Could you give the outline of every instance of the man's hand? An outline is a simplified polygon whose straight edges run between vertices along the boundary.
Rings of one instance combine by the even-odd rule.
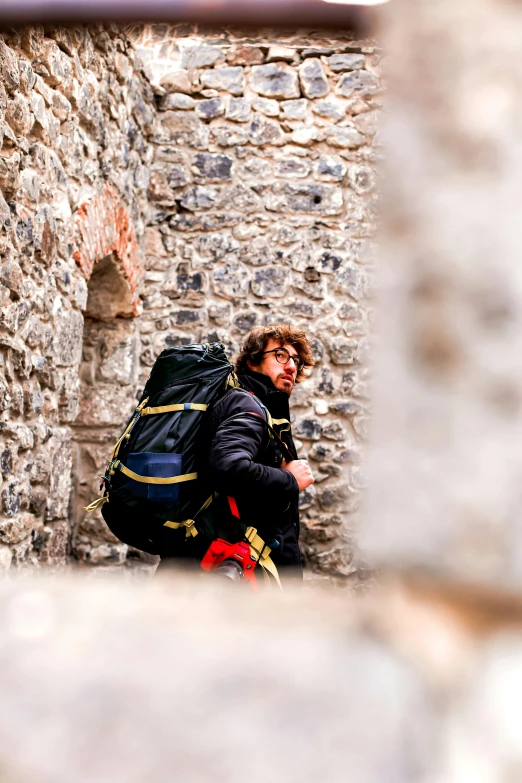
[[[288,463],[283,459],[281,466],[282,469],[292,473],[297,481],[299,490],[302,491],[315,482],[309,465],[306,460],[294,460]]]

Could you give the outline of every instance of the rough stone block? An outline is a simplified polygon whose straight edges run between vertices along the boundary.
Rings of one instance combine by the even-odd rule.
[[[206,289],[206,277],[202,272],[198,272],[191,274],[180,272],[179,268],[169,274],[161,287],[161,291],[170,298],[177,299],[182,298],[187,301],[200,302],[203,295]]]
[[[248,137],[251,143],[257,146],[271,145],[276,146],[280,146],[284,144],[285,140],[285,135],[281,128],[280,124],[274,120],[266,118],[260,115],[254,115],[248,127]]]
[[[233,321],[233,325],[240,333],[245,334],[249,332],[258,322],[258,313],[250,311],[248,312],[238,313],[235,317]]]
[[[154,134],[154,140],[162,144],[173,142],[179,144],[186,144],[191,147],[204,148],[208,145],[208,130],[198,117],[193,114],[182,111],[167,111],[162,114],[160,122],[156,122]]]
[[[264,236],[257,236],[241,247],[240,254],[240,259],[244,262],[252,266],[262,266],[271,263],[276,263],[277,259],[277,250],[269,239]]]
[[[260,112],[265,115],[271,117],[277,117],[280,113],[280,109],[279,102],[273,99],[265,98],[261,98],[257,97],[252,102],[252,108],[256,111]]]
[[[277,165],[276,170],[276,176],[293,178],[294,177],[305,177],[309,175],[311,170],[311,162],[305,159],[296,157],[288,157],[280,160]]]
[[[167,172],[163,170],[161,171],[151,171],[147,192],[148,197],[150,201],[165,205],[173,205],[175,202],[175,196],[169,183]]]
[[[316,164],[314,170],[316,176],[319,180],[342,182],[347,171],[347,167],[344,161],[337,156],[322,155]]]
[[[191,232],[210,232],[232,227],[241,222],[241,216],[237,214],[223,213],[213,213],[208,215],[202,214],[189,214],[176,215],[170,219],[169,224],[172,229],[177,230]]]
[[[260,198],[256,194],[253,189],[247,185],[239,183],[237,185],[223,189],[219,201],[219,207],[222,208],[228,207],[233,209],[240,213],[247,214],[254,212],[258,212],[263,210],[263,204]]]
[[[18,89],[20,82],[20,74],[18,62],[15,52],[7,46],[3,38],[0,41],[0,79],[2,83],[9,92],[13,93]]]
[[[322,437],[335,441],[340,442],[345,442],[347,435],[346,431],[342,425],[339,421],[331,421],[322,425]],[[330,409],[333,410],[333,409],[330,405]]]
[[[202,309],[174,309],[172,312],[171,322],[173,327],[176,327],[180,329],[192,329],[196,327],[205,327],[208,323],[208,314],[206,310]]]
[[[190,45],[183,48],[182,53],[181,64],[182,68],[203,68],[216,65],[225,61],[225,55],[222,49],[216,46],[202,44],[200,45]]]
[[[327,101],[317,101],[312,104],[312,108],[313,112],[327,119],[337,122],[341,121],[346,115],[346,105],[340,101],[336,101],[332,98]]]
[[[9,199],[15,195],[19,187],[20,163],[21,159],[19,153],[14,153],[9,157],[4,157],[0,158],[0,189],[4,198]]]
[[[327,59],[331,70],[335,72],[351,71],[363,69],[365,66],[365,57],[363,54],[353,53],[347,53],[343,54],[334,54]]]
[[[101,324],[95,321],[92,327],[97,333],[91,336],[96,340],[96,360],[94,372],[95,381],[108,382],[124,386],[133,386],[138,372],[139,344],[139,337],[135,322],[131,320],[117,319],[111,324]]]
[[[16,134],[23,136],[28,135],[34,123],[34,119],[27,100],[24,96],[18,94],[13,99],[8,100],[5,115],[5,119]]]
[[[344,97],[351,97],[354,93],[363,96],[370,96],[379,92],[380,88],[379,82],[376,76],[368,71],[364,70],[357,70],[345,74],[340,78],[336,87],[336,92]]]
[[[225,67],[201,73],[201,84],[206,87],[213,89],[225,91],[230,93],[235,96],[243,95],[245,85],[245,79],[243,67],[237,66],[235,67]]]
[[[351,365],[356,363],[357,358],[358,342],[355,340],[340,337],[336,337],[330,341],[328,348],[331,360],[334,365]]]
[[[194,109],[197,104],[197,101],[189,95],[185,94],[182,92],[170,92],[161,99],[160,104],[160,109],[164,111],[171,110],[184,110],[186,111]]]
[[[347,486],[343,484],[339,484],[337,485],[331,485],[324,488],[318,488],[317,493],[318,502],[323,511],[328,512],[342,511],[346,506],[346,502],[349,495],[349,490]]]
[[[362,164],[358,165],[357,164],[350,167],[348,171],[348,181],[357,194],[364,194],[372,192],[375,188],[375,171],[370,167]]]
[[[24,539],[35,529],[43,525],[33,515],[27,512],[20,512],[0,520],[0,543],[10,545],[18,543]]]
[[[42,531],[38,531],[34,539],[33,544],[39,555],[39,562],[49,567],[64,566],[68,560],[71,534],[70,525],[68,520],[57,520],[50,524],[46,524]]]
[[[254,295],[264,299],[279,298],[284,297],[289,287],[290,281],[289,270],[287,269],[275,266],[257,268],[252,278],[251,287]]]
[[[353,149],[362,146],[366,141],[365,137],[354,128],[352,127],[345,127],[335,126],[328,129],[326,133],[326,139],[328,144],[335,147]]]
[[[234,45],[229,48],[226,55],[227,62],[231,65],[255,65],[263,63],[264,57],[262,50],[255,46],[238,44],[239,45]]]
[[[247,130],[243,128],[237,128],[231,123],[225,123],[218,125],[215,124],[211,126],[211,138],[219,147],[242,147],[247,144],[249,139]]]
[[[4,86],[0,81],[0,120],[4,119],[7,106],[8,99],[6,91]]]
[[[219,194],[215,187],[208,186],[197,186],[187,191],[181,202],[182,207],[191,211],[207,210],[213,207],[218,200]]]
[[[269,48],[266,58],[266,62],[270,63],[279,61],[292,62],[297,56],[297,52],[295,48],[279,45],[271,45]]]
[[[377,111],[365,111],[354,117],[354,124],[360,132],[366,135],[373,136],[378,131],[379,115]]]
[[[266,64],[268,65],[253,66],[250,77],[250,86],[253,91],[259,94],[270,98],[285,99],[300,98],[300,93],[298,75],[294,69],[287,65],[283,64]]]
[[[364,297],[365,285],[364,273],[357,265],[351,262],[346,262],[338,272],[333,282],[333,290],[340,294],[349,296],[356,301],[360,300]]]
[[[208,100],[200,101],[196,104],[195,112],[197,116],[204,120],[210,120],[224,115],[225,111],[225,103],[219,96]]]
[[[20,265],[14,259],[9,259],[0,264],[0,283],[12,292],[17,298],[22,295],[23,275]]]
[[[191,182],[192,179],[185,166],[181,165],[173,165],[166,168],[165,172],[168,186],[173,189],[177,189],[183,187]]]
[[[82,350],[83,319],[82,314],[77,311],[70,308],[58,296],[56,304],[56,311],[54,317],[53,354],[56,366],[67,366],[79,364],[81,358]]]
[[[123,426],[131,414],[135,404],[133,388],[128,386],[117,386],[113,384],[99,382],[96,386],[83,385],[81,389],[79,411],[74,424],[91,427],[114,426]]]
[[[269,192],[265,200],[266,208],[271,211],[290,214],[295,213],[304,213],[334,215],[341,213],[343,206],[343,194],[341,188],[331,185],[326,185],[302,183],[277,183],[269,187]]]
[[[65,430],[57,430],[49,442],[51,458],[51,465],[49,489],[46,512],[46,520],[50,521],[67,517],[71,490],[72,453],[70,433]]]
[[[321,438],[322,430],[322,424],[317,418],[302,418],[298,420],[293,428],[293,433],[298,437],[307,440],[317,441]]]
[[[170,71],[162,76],[159,83],[161,87],[169,93],[183,93],[190,94],[192,91],[192,85],[189,76],[188,71],[184,69],[179,69]]]
[[[20,90],[26,95],[28,95],[35,85],[36,80],[36,76],[30,62],[24,58],[19,58],[20,84]]]
[[[250,118],[251,110],[250,102],[243,98],[230,98],[228,104],[225,115],[227,119],[236,122],[248,122]]]
[[[230,180],[233,172],[233,158],[229,156],[220,154],[210,154],[200,153],[195,156],[193,165],[199,174],[209,180],[214,181]]]
[[[307,115],[308,101],[305,99],[295,99],[297,100],[284,101],[280,104],[283,111],[283,116],[285,120],[304,120]]]
[[[301,86],[303,93],[306,97],[311,99],[325,97],[329,91],[329,84],[320,59],[310,58],[304,61],[299,67],[299,77]]]
[[[228,299],[239,298],[245,298],[248,292],[250,282],[249,275],[245,266],[238,262],[232,261],[216,266],[213,272],[213,281],[216,294]]]

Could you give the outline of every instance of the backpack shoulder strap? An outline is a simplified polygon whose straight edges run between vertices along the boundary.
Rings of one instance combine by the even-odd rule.
[[[285,456],[285,460],[288,462],[295,460],[289,449],[275,429],[273,425],[285,424],[288,425],[284,430],[290,430],[290,423],[287,419],[274,420],[271,415],[268,409],[255,394],[237,386],[235,389],[230,389],[228,393],[235,392],[241,392],[248,395],[254,399],[265,415],[264,417],[256,412],[250,411],[241,414],[237,414],[238,416],[249,415],[253,415],[258,416],[264,420],[267,425],[269,431],[270,437],[274,437],[277,440],[281,447]]]

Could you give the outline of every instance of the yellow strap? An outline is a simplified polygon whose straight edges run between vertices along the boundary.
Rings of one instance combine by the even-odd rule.
[[[134,416],[133,418],[120,438],[115,445],[110,458],[110,461],[114,460],[118,455],[120,446],[125,438],[132,428],[135,422]]]
[[[102,504],[109,500],[107,496],[102,496],[104,497],[99,498],[91,503],[83,509],[84,511],[89,512],[93,511],[104,505]]]
[[[276,424],[277,425],[288,425],[281,430],[282,431],[288,431],[291,429],[291,425],[289,421],[285,419],[272,419],[272,425]]]
[[[244,535],[250,544],[251,554],[259,561],[259,565],[263,568],[263,574],[266,580],[269,581],[268,573],[272,575],[282,591],[282,587],[276,566],[270,558],[271,550],[265,543],[257,533],[257,528],[249,527]]]
[[[149,397],[146,398],[146,399],[142,401],[138,407],[136,408],[136,412],[141,412],[145,406],[149,399]]]
[[[158,485],[170,485],[197,479],[198,475],[197,472],[182,475],[178,476],[161,478],[140,476],[117,461],[113,467],[121,471],[125,475],[134,480],[143,483]]]
[[[231,372],[227,378],[226,387],[235,388],[239,388],[240,386],[238,378],[235,372]]]
[[[195,523],[195,519],[191,519],[181,522],[177,522],[167,521],[163,525],[172,529],[178,529],[184,526],[186,527],[186,538],[192,536],[194,537],[198,535],[198,530],[194,527]],[[214,498],[214,494],[208,498],[195,515],[196,516],[207,508],[212,502]]]
[[[178,529],[184,526],[186,527],[186,538],[189,538],[191,536],[198,536],[198,531],[194,526],[196,520],[190,519],[182,522],[174,522],[168,521],[164,523],[164,526],[173,529]]]
[[[273,419],[269,411],[265,408],[267,416],[267,421],[270,427],[274,428],[274,425],[282,426],[283,425],[287,425],[280,431],[290,431],[291,425],[289,421],[285,419]],[[273,433],[269,432],[270,437],[273,438]]]
[[[150,407],[144,408],[141,412],[142,416],[187,410],[186,404],[173,404],[173,405],[154,407]],[[206,411],[209,406],[205,404],[200,404],[190,403],[190,410]]]
[[[127,427],[122,435],[116,443],[113,449],[110,459],[111,463],[118,455],[120,446],[136,422],[135,414],[140,413],[150,398],[147,398],[136,408],[135,413],[132,418]]]

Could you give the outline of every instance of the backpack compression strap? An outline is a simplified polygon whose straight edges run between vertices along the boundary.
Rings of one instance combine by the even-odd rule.
[[[176,530],[182,527],[186,527],[186,539],[192,536],[194,537],[198,535],[198,531],[195,527],[195,518],[211,504],[214,498],[215,494],[214,492],[204,503],[194,516],[194,519],[190,519],[180,522],[166,521],[163,526]]]
[[[112,471],[118,470],[128,477],[137,482],[158,485],[170,485],[197,479],[198,475],[197,472],[171,477],[165,477],[161,478],[140,476],[122,464],[119,460],[116,460],[111,463],[111,469],[110,473],[112,476]]]
[[[172,412],[191,410],[204,411],[208,409],[208,404],[187,403],[182,403],[180,404],[174,404],[166,406],[152,407],[146,407],[141,412],[142,416]]]

